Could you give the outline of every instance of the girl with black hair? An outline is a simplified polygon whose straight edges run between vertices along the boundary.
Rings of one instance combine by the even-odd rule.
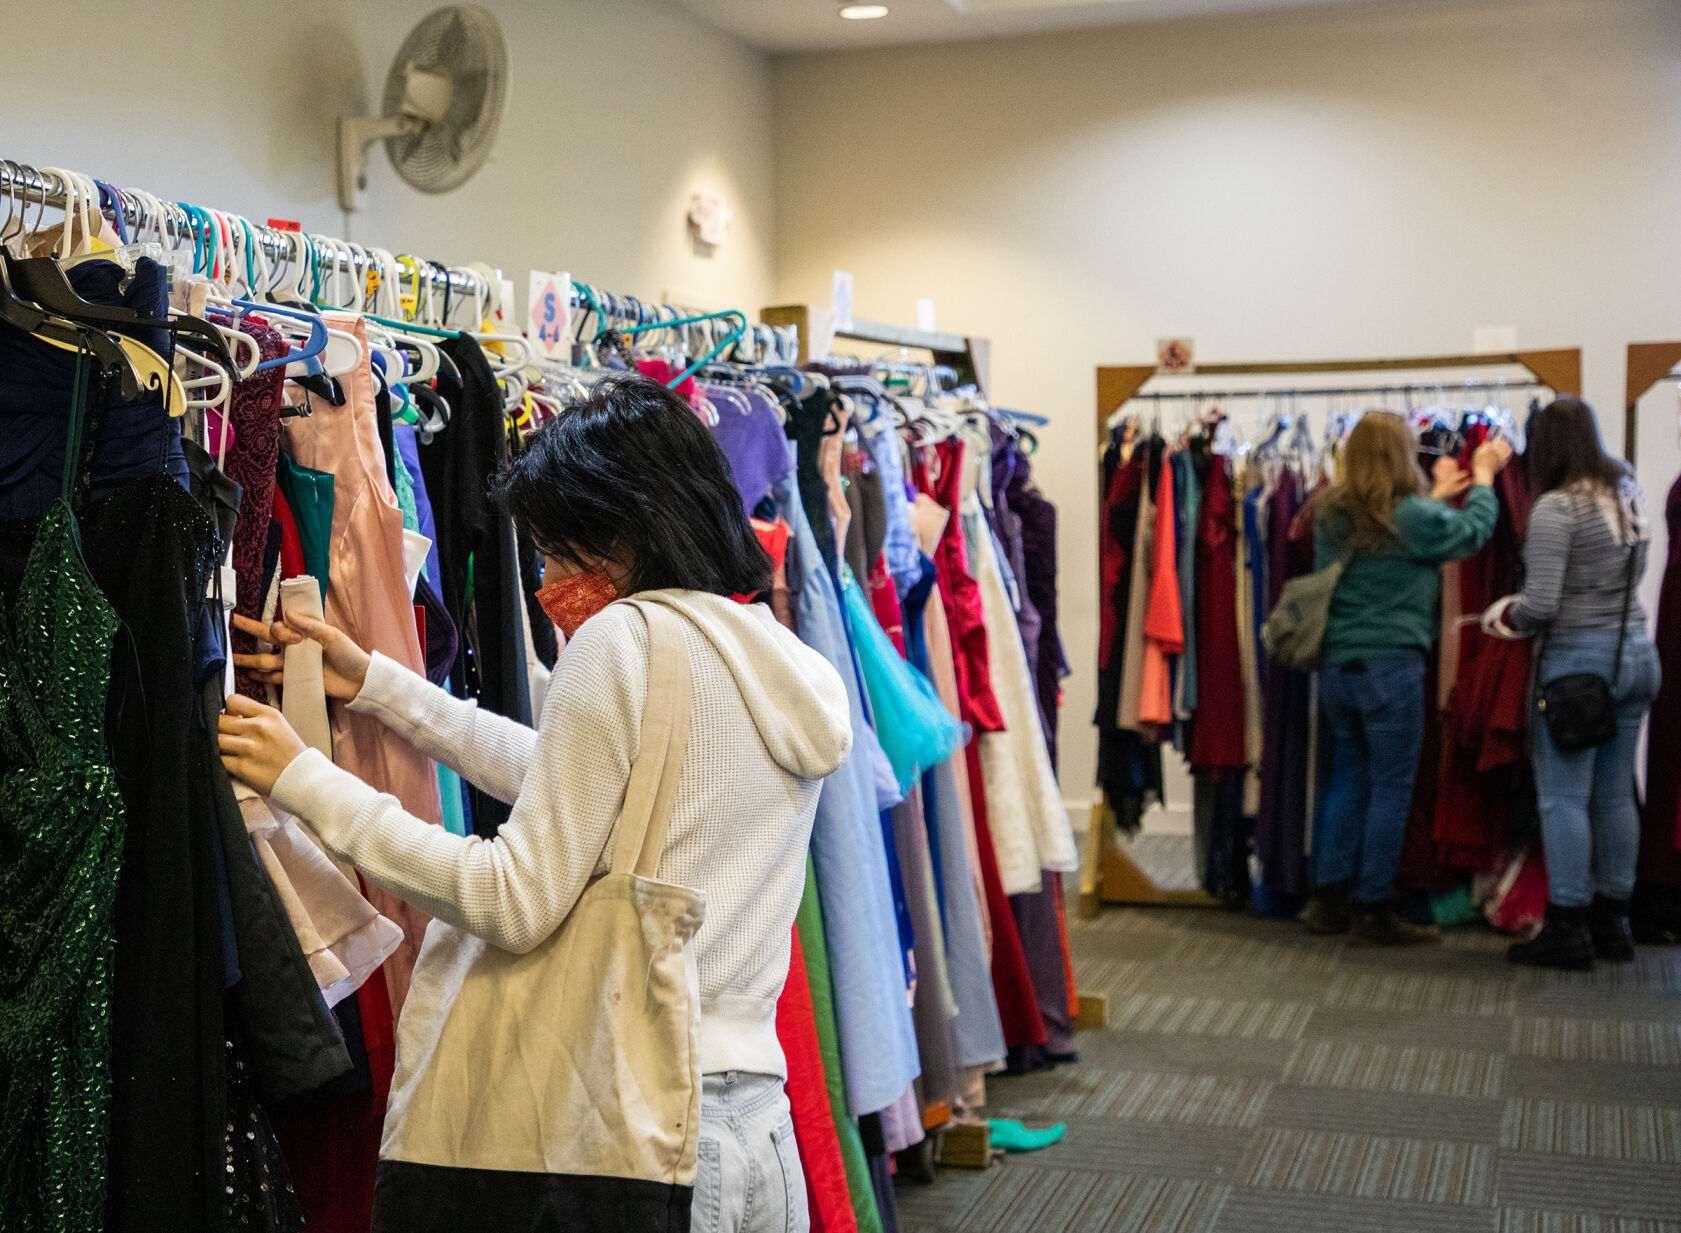
[[[692,1227],[772,1233],[807,1228],[804,1186],[782,1083],[787,1070],[774,1028],[820,782],[843,762],[851,745],[848,694],[831,665],[776,622],[766,605],[737,602],[768,587],[769,562],[753,534],[723,455],[693,411],[662,386],[640,378],[610,378],[537,434],[497,481],[498,494],[548,560],[539,600],[566,638],[536,731],[476,709],[319,622],[291,617],[270,627],[242,621],[240,627],[285,646],[310,638],[323,647],[326,690],[514,808],[494,839],[460,838],[416,818],[300,742],[278,712],[235,695],[221,721],[221,748],[229,771],[303,820],[335,855],[435,917],[400,1026],[397,1086],[426,1060],[441,1020],[483,1000],[510,962],[544,943],[609,867],[639,754],[669,728],[644,729],[667,664],[651,661],[651,630],[675,615],[689,664],[689,731],[655,877],[704,894],[704,917],[693,942],[698,978],[701,1097]],[[541,1171],[499,1176],[488,1204],[483,1179],[507,1164],[420,1176],[399,1147],[410,1139],[395,1089],[381,1166],[375,1224],[383,1228],[689,1229],[688,1177],[636,1207],[600,1203],[599,1180]],[[505,1108],[509,1125],[531,1123],[531,1090],[458,1092],[459,1101]],[[556,1039],[552,1052],[580,1070],[604,1064],[601,1042]],[[625,1110],[604,1109],[564,1133],[588,1138],[633,1122]],[[509,1006],[491,996],[482,1048],[497,1051]],[[426,959],[468,935],[489,944],[453,965]],[[270,682],[282,680],[281,655],[235,656]],[[634,1073],[613,1090],[635,1092]]]
[[[1605,745],[1574,751],[1560,750],[1538,712],[1531,726],[1531,744],[1549,889],[1545,926],[1535,939],[1509,948],[1514,963],[1565,968],[1590,968],[1595,958],[1620,962],[1634,958],[1628,916],[1638,854],[1639,822],[1635,795],[1634,764],[1641,726],[1657,692],[1661,671],[1637,592],[1650,549],[1649,528],[1639,489],[1626,465],[1605,452],[1593,410],[1578,398],[1560,398],[1533,414],[1527,427],[1527,456],[1534,501],[1527,527],[1523,589],[1492,607],[1484,624],[1496,632],[1542,635],[1536,679],[1541,684],[1572,674],[1595,674],[1610,683],[1616,707],[1616,735]]]

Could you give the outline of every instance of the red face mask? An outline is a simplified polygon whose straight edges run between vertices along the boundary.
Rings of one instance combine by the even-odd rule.
[[[569,642],[582,624],[619,597],[616,587],[604,574],[593,571],[585,571],[547,583],[536,592],[536,598],[549,618]]]

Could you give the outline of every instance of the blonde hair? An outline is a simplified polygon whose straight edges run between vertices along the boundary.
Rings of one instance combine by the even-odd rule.
[[[1333,513],[1347,525],[1349,547],[1369,548],[1394,540],[1398,534],[1394,511],[1403,498],[1428,492],[1428,483],[1417,459],[1418,441],[1406,419],[1387,411],[1366,411],[1348,436],[1343,452],[1341,480],[1321,494],[1321,511]]]

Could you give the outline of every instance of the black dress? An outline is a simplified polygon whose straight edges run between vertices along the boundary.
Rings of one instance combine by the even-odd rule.
[[[475,340],[460,335],[439,344],[459,369],[460,382],[440,376],[437,390],[451,405],[450,423],[435,439],[420,446],[421,465],[434,512],[441,572],[440,596],[460,636],[451,682],[453,693],[524,724],[532,724],[520,608],[524,601],[512,519],[489,499],[489,481],[509,455],[500,391],[482,350]],[[473,833],[492,838],[509,814],[510,806],[469,785]]]

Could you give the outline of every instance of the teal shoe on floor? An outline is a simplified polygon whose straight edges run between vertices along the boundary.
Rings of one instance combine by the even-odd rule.
[[[1065,1124],[1059,1123],[1050,1127],[1029,1131],[1020,1121],[992,1118],[989,1122],[991,1147],[1011,1153],[1037,1151],[1052,1145],[1061,1140],[1066,1134]]]

